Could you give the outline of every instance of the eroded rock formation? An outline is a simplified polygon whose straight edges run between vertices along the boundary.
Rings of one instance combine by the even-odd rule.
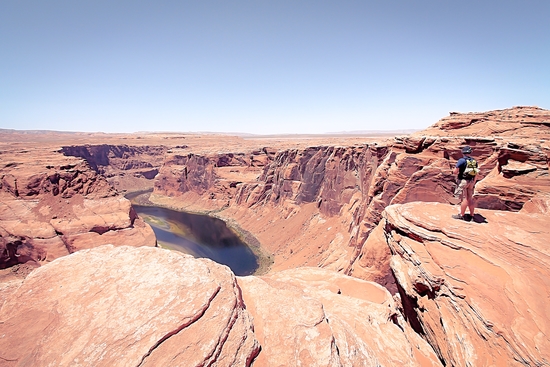
[[[550,126],[550,111],[538,107],[524,106],[518,106],[513,108],[483,112],[477,112],[465,113],[451,112],[450,116],[443,118],[437,123],[427,129],[414,135],[444,136],[455,135],[458,131],[461,135],[468,136],[476,136],[480,137],[499,136],[513,138],[523,137],[530,139],[547,139]]]
[[[441,366],[440,362],[429,345],[416,334],[404,321],[398,311],[397,305],[387,290],[376,284],[318,268],[298,268],[261,277],[244,277],[238,279],[247,309],[253,316],[255,333],[262,349],[253,366]]]
[[[108,144],[95,145],[87,144],[85,145],[70,145],[61,147],[61,151],[64,155],[77,157],[85,159],[93,170],[105,177],[116,188],[120,190],[135,190],[136,187],[143,189],[152,188],[155,178],[164,159],[164,155],[167,150],[166,146],[152,146],[146,145],[136,146]],[[183,148],[186,146],[178,146],[178,148]]]
[[[108,243],[121,245],[129,242],[137,246],[155,246],[156,241],[152,229],[136,216],[129,201],[119,195],[107,181],[88,166],[86,162],[80,159],[65,157],[57,153],[37,149],[2,151],[2,167],[0,171],[0,269],[29,262],[43,263],[79,250]]]
[[[418,202],[387,207],[378,227],[382,228],[391,251],[390,266],[397,280],[406,315],[413,326],[432,346],[442,361],[451,366],[499,366],[510,365],[541,366],[550,364],[550,314],[548,294],[550,294],[550,249],[548,242],[550,231],[547,214],[480,210],[471,222],[451,220],[452,209],[446,205]]]
[[[251,319],[243,304],[234,276],[227,267],[172,251],[146,247],[115,247],[108,245],[66,256],[33,271],[15,293],[8,297],[0,311],[0,366],[7,366],[164,366],[194,366],[205,365],[228,366],[246,366],[258,354],[259,346],[254,336]]]

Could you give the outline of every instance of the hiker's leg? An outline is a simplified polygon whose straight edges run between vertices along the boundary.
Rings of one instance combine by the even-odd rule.
[[[460,180],[455,191],[455,197],[459,198],[460,200],[460,216],[464,216],[467,206],[468,206],[467,197],[465,194],[466,181],[464,180]]]
[[[470,214],[473,218],[474,215],[475,207],[475,202],[473,198],[472,198],[470,203],[468,205],[470,213]]]
[[[473,180],[469,182],[465,191],[467,201],[467,205],[469,209],[470,213],[471,216],[474,217],[475,203],[473,196],[474,192],[474,187],[475,183]]]
[[[469,205],[469,203],[467,197],[464,197],[464,198],[461,203],[460,212],[461,216],[464,216],[466,211],[466,209]]]

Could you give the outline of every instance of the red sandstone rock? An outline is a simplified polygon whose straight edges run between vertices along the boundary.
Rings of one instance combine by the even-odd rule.
[[[543,214],[547,215],[550,214],[550,194],[539,194],[531,199],[531,200],[524,205],[520,212],[528,214]]]
[[[356,139],[347,146],[301,142],[290,140],[265,140],[272,148],[261,148],[262,140],[249,145],[247,140],[218,136],[138,136],[132,144],[120,144],[120,138],[103,136],[104,140],[119,139],[118,143],[100,144],[64,145],[63,153],[86,158],[92,167],[105,174],[120,187],[140,183],[134,175],[141,169],[158,170],[155,180],[155,200],[171,207],[186,207],[193,210],[224,210],[219,215],[226,218],[239,220],[239,225],[250,232],[260,229],[260,239],[275,256],[275,269],[281,269],[303,265],[328,266],[333,269],[350,271],[366,240],[378,222],[385,207],[392,204],[419,201],[453,202],[454,178],[451,173],[454,163],[461,157],[460,148],[465,144],[471,145],[481,168],[480,181],[475,188],[478,207],[516,211],[534,197],[550,190],[548,170],[548,110],[524,107],[476,114],[453,114],[427,130],[413,135],[375,143],[366,139],[359,145]],[[14,173],[19,164],[15,161],[7,164],[1,181],[5,192],[17,190]],[[68,227],[89,227],[81,220],[67,221],[60,217],[53,223],[64,224]],[[21,180],[29,194],[43,179]],[[74,160],[66,169],[75,170],[80,161]],[[94,173],[83,172],[82,180],[90,180]],[[324,223],[329,233],[317,235],[321,227]],[[59,191],[67,186],[60,175]],[[529,132],[534,125],[538,129],[536,135]],[[310,211],[309,205],[317,205],[317,211]],[[95,235],[87,234],[78,237],[90,238]],[[296,214],[307,207],[302,216]],[[99,233],[106,226],[98,225]],[[254,215],[245,214],[252,209]],[[489,130],[492,136],[484,135]]]
[[[155,248],[107,245],[75,253],[56,260],[32,272],[17,289],[0,289],[5,301],[0,311],[0,366],[42,365],[70,366],[79,365],[110,366],[187,366],[192,365],[247,366],[254,360],[254,366],[300,365],[317,366],[339,365],[350,366],[441,366],[433,351],[403,320],[391,295],[381,286],[322,269],[306,268],[291,270],[260,278],[251,276],[238,279],[242,293],[228,268],[203,259],[195,259],[188,255]]]
[[[521,106],[507,109],[484,112],[463,113],[451,112],[449,116],[442,119],[438,122],[427,129],[415,134],[417,136],[451,136],[455,135],[468,136],[480,136],[484,137],[499,136],[503,136],[515,138],[520,137],[524,137],[530,139],[547,139],[550,132],[550,111],[536,107]]]
[[[350,268],[349,275],[362,279],[372,281],[382,285],[394,294],[397,293],[397,289],[390,265],[391,254],[390,249],[387,243],[383,225],[378,225],[370,234],[368,238],[362,247],[359,255],[356,260]]]
[[[63,257],[32,272],[15,292],[8,296],[0,311],[0,366],[7,366],[136,366],[186,366],[205,365],[228,366],[248,366],[257,353],[259,347],[254,337],[250,316],[245,309],[234,277],[228,268],[204,259],[195,259],[190,256],[156,248],[147,248],[102,246]]]
[[[391,251],[391,268],[396,277],[404,303],[405,314],[413,327],[426,338],[439,356],[447,365],[458,366],[544,365],[550,362],[550,314],[546,295],[550,294],[550,253],[547,248],[550,235],[547,216],[543,214],[529,214],[482,210],[477,211],[482,215],[469,222],[451,219],[457,208],[435,203],[411,203],[386,207],[383,221],[378,225],[383,228]]]
[[[547,140],[528,139],[522,134],[486,137],[463,135],[465,130],[449,130],[449,136],[426,136],[431,130],[377,144],[368,144],[345,147],[319,146],[297,149],[281,150],[265,165],[261,174],[242,175],[240,182],[230,171],[250,169],[250,164],[239,166],[244,161],[227,158],[223,161],[224,167],[217,167],[221,156],[203,156],[200,161],[193,155],[184,166],[189,172],[184,176],[182,166],[167,160],[161,170],[162,174],[156,184],[154,201],[172,206],[197,210],[222,210],[221,217],[238,221],[240,226],[256,235],[275,257],[274,269],[283,269],[298,266],[327,266],[332,269],[350,271],[366,240],[381,218],[381,214],[385,207],[392,204],[420,201],[451,203],[455,201],[453,194],[457,182],[451,171],[461,155],[461,146],[471,145],[481,170],[476,188],[477,205],[482,208],[517,211],[534,196],[550,191],[548,168],[549,145]],[[538,138],[550,138],[545,129],[546,110],[537,109],[541,129]],[[527,126],[512,114],[506,123],[519,131]],[[318,236],[319,229],[314,225],[320,219],[330,231],[331,236]],[[319,207],[315,213],[309,210],[310,203]],[[459,114],[453,114],[453,119],[470,118]],[[480,130],[484,125],[481,121],[475,124]],[[309,207],[301,216],[295,214]],[[164,199],[161,195],[170,195],[172,199]]]
[[[266,149],[258,151],[252,151],[249,156],[245,152],[237,153],[223,153],[204,155],[199,155],[191,153],[183,154],[179,151],[169,151],[155,179],[154,194],[178,197],[192,192],[207,198],[205,207],[219,209],[227,206],[230,200],[234,198],[236,193],[242,184],[256,181],[266,163],[270,158],[270,154]]]
[[[47,152],[38,148],[24,151],[6,151],[2,153],[3,162],[8,162],[0,170],[0,268],[7,267],[28,262],[43,263],[83,248],[88,248],[108,243],[122,245],[128,241],[138,246],[155,246],[156,242],[152,229],[136,216],[132,209],[129,201],[117,195],[115,191],[104,178],[89,168],[82,160],[64,156],[54,151]]]
[[[132,146],[120,144],[80,145],[81,146],[73,145],[64,146],[61,150],[62,153],[68,156],[80,157],[86,160],[92,169],[105,176],[114,187],[120,190],[133,190],[137,187],[144,189],[152,188],[153,184],[153,180],[157,174],[167,149],[165,146],[151,145]],[[186,146],[179,146],[183,148]]]
[[[261,277],[238,277],[247,309],[254,316],[254,330],[262,349],[253,366],[414,366],[441,366],[432,349],[410,329],[400,318],[391,294],[379,285],[318,268],[299,268]]]

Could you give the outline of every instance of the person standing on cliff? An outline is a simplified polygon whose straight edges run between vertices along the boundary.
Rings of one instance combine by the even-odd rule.
[[[475,184],[477,179],[476,177],[479,170],[477,167],[477,162],[470,155],[472,151],[471,146],[466,146],[462,149],[463,157],[459,159],[453,171],[453,174],[457,175],[458,183],[455,193],[455,197],[460,199],[461,202],[460,207],[460,214],[453,215],[452,218],[462,220],[467,220],[474,217],[475,203],[473,197]],[[466,209],[469,208],[470,218],[466,217]]]

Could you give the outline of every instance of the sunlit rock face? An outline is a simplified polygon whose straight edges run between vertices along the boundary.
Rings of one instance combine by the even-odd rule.
[[[252,319],[244,307],[234,276],[228,268],[204,259],[195,259],[188,255],[157,248],[106,245],[60,258],[33,271],[16,291],[8,296],[0,311],[0,366],[183,366],[213,365],[220,366],[247,366],[260,350],[253,332]]]
[[[404,314],[416,331],[426,339],[446,365],[459,366],[544,365],[550,363],[550,316],[548,295],[550,291],[550,249],[547,242],[550,235],[547,213],[532,210],[518,213],[482,210],[469,222],[451,219],[452,209],[443,204],[418,202],[387,207],[380,224],[391,252],[390,262],[403,302]]]
[[[82,365],[105,366],[191,366],[204,365],[227,366],[336,366],[442,366],[428,344],[416,334],[400,315],[398,305],[386,289],[376,284],[318,268],[302,268],[262,277],[253,276],[236,278],[228,268],[208,260],[157,248],[106,245],[65,256],[33,271],[16,291],[8,295],[0,311],[0,355],[3,366],[75,366]]]
[[[165,154],[168,149],[166,146],[158,145],[136,145],[118,144],[103,144],[67,145],[62,147],[60,152],[67,156],[72,156],[82,158],[86,161],[93,170],[102,175],[118,190],[131,190],[137,187],[144,189],[152,188],[156,176],[162,163]],[[177,146],[183,148],[186,146]]]
[[[298,268],[260,277],[243,277],[238,279],[247,309],[253,316],[255,333],[262,348],[253,366],[442,366],[439,360],[429,345],[416,334],[399,313],[398,305],[387,290],[377,284],[365,281],[320,268]]]
[[[485,137],[498,136],[510,138],[526,138],[534,140],[541,139],[548,139],[548,135],[550,128],[550,111],[538,107],[526,106],[513,107],[513,108],[483,112],[460,113],[456,112],[451,112],[449,116],[441,119],[440,121],[428,128],[420,132],[415,133],[415,135],[438,136],[444,136],[455,135]]]
[[[443,204],[418,202],[388,206],[372,240],[378,239],[390,250],[378,256],[387,259],[396,280],[397,293],[394,297],[380,285],[320,268],[298,268],[261,276],[235,277],[228,268],[211,261],[156,248],[102,246],[65,256],[34,270],[19,287],[0,288],[0,299],[5,300],[0,310],[0,356],[14,366],[35,365],[121,365],[181,366],[207,364],[234,366],[325,365],[404,366],[535,365],[548,363],[550,317],[544,295],[549,293],[550,256],[546,242],[550,235],[546,218],[546,197],[534,199],[521,213],[483,210],[470,222],[452,220],[453,208]]]
[[[66,155],[83,158],[94,171],[104,176],[116,188],[125,190],[154,189],[153,201],[163,205],[201,211],[216,211],[220,217],[238,223],[241,228],[255,235],[273,257],[275,271],[299,266],[320,266],[360,277],[368,275],[362,270],[364,245],[380,220],[382,212],[387,205],[417,201],[451,203],[456,180],[451,172],[455,163],[461,156],[460,148],[468,143],[481,167],[480,180],[476,186],[477,205],[484,209],[520,211],[524,204],[539,194],[550,191],[550,176],[548,172],[550,113],[546,110],[534,107],[516,107],[509,109],[476,113],[452,113],[427,129],[412,135],[359,143],[356,139],[349,143],[306,144],[298,142],[271,145],[274,141],[247,141],[233,137],[196,137],[176,135],[111,139],[110,144],[64,144],[60,152]],[[15,193],[13,170],[7,165],[2,170],[2,188],[7,193]],[[19,177],[22,193],[34,193],[33,187],[50,187],[36,182],[26,183]],[[97,234],[87,234],[76,240],[72,237],[65,242],[72,248],[86,248],[78,243]],[[391,274],[378,272],[373,279],[386,286],[392,283]],[[67,189],[61,174],[59,187],[53,185],[51,191]]]
[[[366,142],[274,145],[229,138],[218,141],[201,137],[155,137],[148,141],[140,136],[127,145],[113,140],[108,144],[63,144],[65,157],[58,148],[33,147],[2,150],[0,176],[0,267],[7,267],[0,278],[0,338],[0,360],[13,365],[111,365],[184,365],[197,364],[274,366],[285,365],[400,366],[404,365],[489,366],[511,365],[542,366],[550,363],[548,296],[550,284],[547,217],[550,210],[550,112],[532,106],[467,114],[453,113],[426,130],[413,135]],[[269,274],[235,278],[226,267],[141,245],[154,246],[154,235],[114,188],[154,189],[150,201],[176,208],[212,212],[256,238],[273,261]],[[464,145],[470,145],[481,170],[476,188],[477,216],[468,222],[453,220],[455,178],[451,173]],[[23,281],[25,274],[43,264]]]

